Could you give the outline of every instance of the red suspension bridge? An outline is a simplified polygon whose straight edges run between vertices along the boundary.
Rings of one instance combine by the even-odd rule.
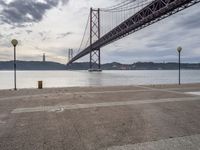
[[[170,16],[176,13],[192,6],[200,2],[200,0],[127,0],[122,2],[111,7],[107,8],[99,9],[101,8],[95,9],[91,8],[84,34],[81,43],[80,47],[76,55],[70,60],[69,59],[68,65],[88,54],[90,55],[90,70],[101,70],[101,57],[100,48],[122,38],[146,27],[152,24]]]

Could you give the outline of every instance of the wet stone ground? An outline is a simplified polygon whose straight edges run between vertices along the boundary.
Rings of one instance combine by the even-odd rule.
[[[173,85],[160,85],[138,86],[106,87],[87,87],[47,89],[40,90],[34,89],[23,89],[18,91],[6,90],[0,91],[0,150],[92,150],[175,150],[200,150],[200,103],[200,84],[186,84],[181,86]]]

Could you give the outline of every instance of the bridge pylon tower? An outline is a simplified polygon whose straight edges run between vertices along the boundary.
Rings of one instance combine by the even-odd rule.
[[[73,53],[73,49],[68,49],[68,62],[73,58],[74,54]]]
[[[100,39],[100,9],[95,9],[91,8],[90,11],[90,46],[91,50],[90,55],[90,67],[89,71],[101,71],[101,58],[100,47],[98,48],[94,48],[93,49],[92,44],[95,42]]]

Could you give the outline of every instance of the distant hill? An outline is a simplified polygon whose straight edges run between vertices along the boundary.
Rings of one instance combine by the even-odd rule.
[[[61,63],[52,62],[48,62],[32,61],[17,61],[17,70],[66,70],[66,65],[60,64]],[[13,70],[13,61],[5,61],[7,62],[0,61],[0,70]]]
[[[117,62],[113,62],[113,63],[102,64],[101,69],[106,70],[177,70],[178,68],[178,63],[168,62],[170,63],[162,63],[144,62],[139,62],[131,64],[122,64]],[[78,70],[87,70],[89,68],[89,64],[88,62],[85,62],[81,63],[74,63],[68,66],[67,65],[67,69]],[[185,63],[183,64],[181,64],[181,68],[184,69],[193,69],[200,70],[200,63],[193,64]]]
[[[61,64],[56,62],[49,62],[31,61],[17,61],[17,70],[68,70],[88,70],[89,66],[89,62],[83,62],[77,63],[79,62],[66,66],[65,64]],[[102,64],[102,66],[101,66],[103,70],[177,70],[178,68],[178,63],[163,63],[143,62],[139,62],[131,64],[123,64],[116,62],[111,63]],[[0,70],[13,70],[13,61],[0,61]],[[194,63],[192,64],[186,63],[182,64],[181,63],[181,68],[184,69],[191,69],[200,70],[200,63]]]

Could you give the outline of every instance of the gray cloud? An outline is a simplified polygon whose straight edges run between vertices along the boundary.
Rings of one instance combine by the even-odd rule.
[[[44,37],[45,33],[46,32],[39,32],[38,34],[42,37]]]
[[[59,34],[57,37],[57,39],[60,39],[68,36],[74,33],[70,32],[67,32],[65,33]]]
[[[177,26],[179,26],[185,29],[185,30],[190,29],[199,28],[200,22],[200,14],[199,16],[200,11],[195,12],[197,13],[192,13],[192,14],[185,17],[184,18],[184,19],[178,21]]]
[[[5,42],[5,40],[0,42],[0,47],[8,48],[11,47],[11,43],[10,42],[6,40]]]
[[[26,30],[26,33],[29,34],[33,32],[32,30]]]
[[[64,5],[68,3],[69,0],[62,0],[62,4]]]
[[[38,33],[42,39],[42,41],[44,41],[48,39],[50,39],[50,34],[49,36],[50,31],[42,31],[44,32],[40,32]]]
[[[22,28],[24,24],[38,22],[42,20],[44,15],[45,14],[47,10],[51,9],[54,7],[58,6],[59,3],[65,4],[69,1],[67,0],[45,0],[45,3],[34,0],[16,0],[14,1],[13,1],[8,4],[7,4],[3,1],[0,2],[0,4],[3,8],[3,9],[0,16],[1,21],[5,23],[17,26],[22,26]]]

